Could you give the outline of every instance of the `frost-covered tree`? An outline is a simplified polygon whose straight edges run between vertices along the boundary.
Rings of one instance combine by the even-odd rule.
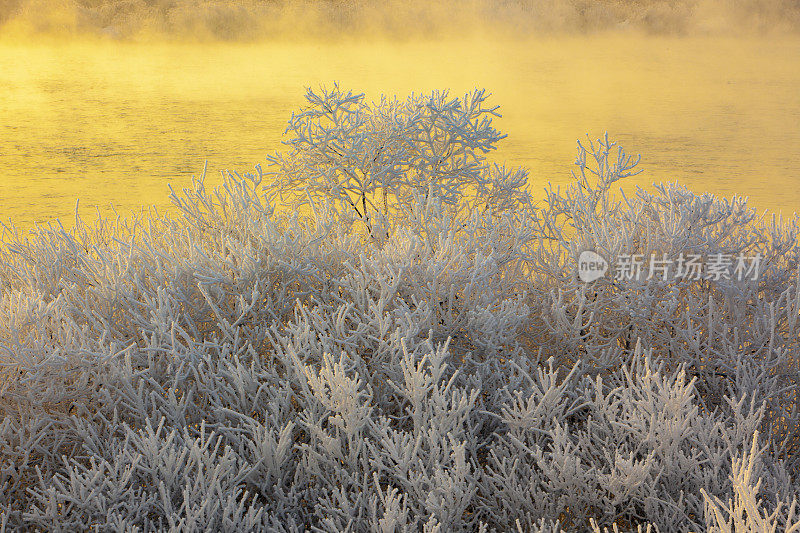
[[[574,184],[548,191],[535,206],[526,195],[525,173],[488,167],[482,155],[503,137],[489,125],[496,111],[482,90],[455,100],[442,93],[373,103],[337,88],[308,94],[309,107],[291,119],[289,152],[269,157],[270,172],[228,173],[214,190],[205,189],[204,176],[171,197],[178,214],[43,227],[24,234],[5,227],[0,273],[0,529],[136,531],[665,531],[798,531],[798,329],[799,301],[797,221],[761,220],[741,199],[721,200],[667,184],[626,197],[612,191],[615,182],[637,171],[636,163],[606,138],[579,145]],[[758,279],[646,280],[603,278],[584,284],[575,273],[575,256],[588,248],[612,258],[615,254],[761,254],[765,265]]]
[[[386,224],[421,225],[425,207],[430,202],[442,203],[453,214],[464,208],[502,213],[518,207],[528,201],[527,172],[488,164],[485,158],[505,136],[492,126],[492,118],[498,116],[498,106],[487,106],[488,92],[478,89],[460,99],[451,97],[448,91],[439,91],[426,95],[412,95],[405,100],[381,98],[378,102],[368,102],[364,94],[345,92],[336,85],[332,89],[308,90],[306,96],[308,106],[298,114],[293,114],[287,129],[289,151],[267,157],[271,167],[272,193],[284,204],[309,207],[320,217],[320,209],[357,218],[372,238],[384,240],[390,230]]]

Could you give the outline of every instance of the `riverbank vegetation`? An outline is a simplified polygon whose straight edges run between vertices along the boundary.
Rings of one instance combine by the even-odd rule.
[[[518,531],[648,530],[653,531],[797,531],[800,461],[798,400],[800,285],[798,221],[761,218],[741,198],[719,199],[670,184],[624,196],[615,190],[620,180],[637,172],[639,163],[606,137],[579,142],[573,184],[532,196],[527,172],[488,164],[484,157],[504,138],[490,120],[499,112],[482,90],[457,99],[445,92],[372,102],[336,87],[307,93],[307,106],[289,120],[286,149],[249,173],[226,173],[221,186],[209,191],[202,175],[190,189],[170,195],[178,215],[77,221],[74,228],[40,227],[24,235],[6,227],[0,270],[0,411],[0,526],[43,530]],[[590,283],[579,277],[577,258],[586,250],[608,259],[638,255],[675,264],[682,258],[759,258],[757,273],[709,271],[700,277],[616,275],[615,268]]]

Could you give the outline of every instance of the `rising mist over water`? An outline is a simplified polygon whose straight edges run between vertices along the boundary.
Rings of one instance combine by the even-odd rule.
[[[599,35],[508,40],[490,39],[384,42],[155,43],[58,41],[42,45],[20,44],[0,45],[0,185],[0,217],[25,226],[58,218],[71,225],[77,197],[84,217],[93,219],[95,206],[115,205],[123,214],[144,205],[169,206],[167,184],[181,190],[208,163],[209,184],[216,183],[223,169],[247,172],[281,147],[288,117],[303,105],[304,88],[339,82],[345,88],[365,92],[370,99],[447,88],[456,96],[477,87],[487,87],[502,116],[495,122],[508,136],[490,156],[494,161],[527,168],[531,173],[531,192],[538,198],[545,183],[569,183],[576,139],[610,132],[632,153],[641,154],[643,173],[623,184],[630,188],[677,180],[696,192],[711,192],[720,196],[747,195],[756,207],[791,214],[799,207],[800,145],[800,41],[795,39]]]
[[[800,32],[800,3],[796,0],[635,0],[469,0],[464,2],[412,0],[293,1],[155,0],[0,0],[0,34],[29,38],[33,36],[98,36],[116,39],[140,39],[151,38],[249,41],[274,38],[318,38],[332,36],[387,36],[405,38],[491,33],[514,35],[537,33],[588,33],[600,31],[639,31],[651,34],[687,35],[726,35],[792,33]]]
[[[341,1],[97,0],[0,0],[0,155],[0,216],[27,227],[35,221],[70,220],[78,196],[85,216],[112,203],[123,211],[146,205],[167,206],[166,184],[182,187],[207,164],[213,180],[224,169],[247,171],[280,146],[288,111],[301,103],[304,88],[339,82],[372,98],[448,88],[458,95],[481,86],[490,90],[503,116],[498,123],[510,135],[500,145],[496,160],[530,168],[535,186],[568,180],[576,138],[610,132],[634,153],[642,153],[645,173],[630,186],[678,180],[696,191],[750,196],[757,207],[789,214],[797,210],[800,133],[800,3],[796,0],[708,0],[650,1],[595,0]]]

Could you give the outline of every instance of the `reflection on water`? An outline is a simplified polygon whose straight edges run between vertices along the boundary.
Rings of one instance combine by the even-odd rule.
[[[530,168],[535,192],[548,181],[567,182],[576,139],[586,133],[597,136],[606,130],[631,152],[642,153],[645,171],[632,184],[679,179],[695,191],[748,195],[758,208],[795,212],[800,204],[800,39],[743,40],[700,38],[577,36],[516,42],[443,42],[413,43],[152,45],[125,43],[0,46],[0,217],[24,226],[61,217],[67,225],[78,197],[84,217],[112,202],[123,212],[147,204],[167,206],[167,182],[180,189],[208,162],[211,182],[218,182],[218,169],[249,170],[278,146],[287,117],[302,103],[303,86],[339,81],[342,87],[365,92],[371,97],[450,87],[457,95],[477,87],[488,87],[504,115],[498,126],[509,135],[494,158]]]

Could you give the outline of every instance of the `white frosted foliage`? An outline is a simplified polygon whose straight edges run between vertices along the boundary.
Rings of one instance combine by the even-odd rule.
[[[800,280],[797,220],[759,218],[743,199],[722,200],[671,184],[622,196],[614,184],[638,171],[637,163],[606,137],[579,144],[574,183],[561,189],[549,187],[537,202],[525,171],[490,165],[484,157],[505,137],[491,125],[498,112],[483,90],[456,99],[445,92],[374,101],[336,88],[307,93],[308,105],[289,121],[288,149],[249,174],[224,173],[221,186],[207,190],[203,176],[188,190],[171,194],[177,213],[46,227],[22,235],[6,227],[0,269],[0,528],[69,531],[538,531],[796,531],[800,443],[798,404]],[[671,259],[689,255],[762,257],[758,279],[616,278],[613,270],[587,283],[577,275],[576,260],[586,249],[609,260],[623,254]]]

